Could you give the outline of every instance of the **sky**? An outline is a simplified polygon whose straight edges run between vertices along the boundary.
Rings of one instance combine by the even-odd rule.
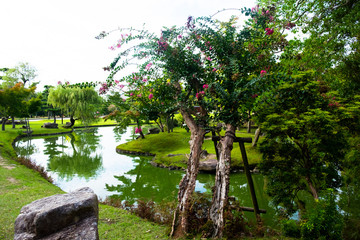
[[[115,32],[105,39],[99,40],[94,38],[102,31],[109,31],[119,28],[131,27],[140,28],[145,24],[145,28],[159,35],[162,27],[183,26],[189,16],[199,17],[213,15],[219,10],[231,8],[255,7],[255,0],[175,0],[171,1],[161,0],[146,1],[142,0],[60,0],[2,0],[1,4],[0,19],[0,68],[6,67],[11,68],[22,62],[27,62],[37,70],[37,76],[33,81],[39,81],[38,91],[42,91],[44,85],[57,85],[57,81],[75,83],[90,81],[105,81],[109,72],[104,72],[103,67],[108,66],[117,55],[117,51],[112,51],[108,48],[115,44],[121,32]],[[215,16],[221,20],[227,20],[232,15],[241,15],[240,11],[225,11]]]

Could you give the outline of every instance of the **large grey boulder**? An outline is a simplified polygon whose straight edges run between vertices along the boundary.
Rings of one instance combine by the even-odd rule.
[[[15,222],[15,231],[14,240],[31,240],[40,239],[44,240],[63,239],[69,240],[74,239],[98,240],[98,198],[90,188],[82,188],[67,194],[59,194],[37,200],[23,207]]]

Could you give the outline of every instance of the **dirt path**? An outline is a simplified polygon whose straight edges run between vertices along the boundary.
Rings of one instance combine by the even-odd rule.
[[[2,167],[6,169],[9,169],[10,170],[15,168],[15,165],[11,164],[9,165],[5,159],[0,155],[0,167]]]

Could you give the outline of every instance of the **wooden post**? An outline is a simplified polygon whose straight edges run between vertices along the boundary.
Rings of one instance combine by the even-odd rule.
[[[249,186],[251,196],[254,208],[255,215],[258,223],[260,223],[261,222],[260,213],[257,200],[253,182],[249,168],[248,161],[245,149],[244,143],[243,141],[239,141],[239,144],[243,160],[244,166],[245,171]]]
[[[214,143],[215,150],[216,154],[217,160],[219,160],[219,155],[217,147],[217,139],[215,133],[215,131],[212,131],[212,140]]]

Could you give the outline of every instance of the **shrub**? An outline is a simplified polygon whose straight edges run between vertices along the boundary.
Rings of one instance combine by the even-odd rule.
[[[341,235],[343,226],[343,217],[340,213],[337,205],[335,201],[335,195],[332,190],[328,190],[325,194],[323,198],[321,198],[316,202],[313,210],[306,213],[301,221],[300,225],[301,235],[302,239],[323,239],[330,240],[341,239]]]

